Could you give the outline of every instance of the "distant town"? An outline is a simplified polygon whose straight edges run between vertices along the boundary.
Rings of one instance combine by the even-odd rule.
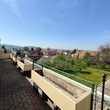
[[[42,65],[47,66],[50,68],[52,67],[56,69],[60,70],[63,72],[67,72],[68,74],[67,76],[70,78],[74,79],[74,75],[75,75],[85,80],[90,81],[97,84],[100,84],[101,80],[101,78],[103,71],[108,72],[110,72],[110,53],[110,45],[108,44],[107,44],[100,46],[97,50],[93,51],[89,50],[85,50],[73,49],[74,50],[60,49],[45,48],[35,47],[27,47],[29,46],[24,47],[8,45],[2,45],[1,48],[6,51],[10,51],[18,56],[22,57],[23,58],[27,58],[34,59],[36,63],[38,63]]]

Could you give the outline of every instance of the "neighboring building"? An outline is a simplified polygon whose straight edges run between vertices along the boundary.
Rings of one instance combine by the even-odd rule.
[[[71,50],[62,50],[62,54],[65,55],[71,55]]]
[[[63,52],[64,55],[68,55],[68,52],[64,51],[66,52]]]
[[[53,56],[57,55],[57,50],[48,50],[48,56]]]
[[[87,54],[91,57],[94,58],[92,57],[96,57],[97,53],[96,51],[90,51],[81,50],[77,51],[75,54],[71,54],[72,57],[76,59],[79,59],[84,58]]]
[[[43,53],[45,57],[55,56],[58,55],[57,49],[43,49]]]

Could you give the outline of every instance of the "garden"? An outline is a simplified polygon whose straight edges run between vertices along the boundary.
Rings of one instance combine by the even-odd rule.
[[[60,55],[56,55],[58,56],[51,57],[44,59],[40,59],[38,62],[38,63],[43,65],[48,68],[53,70],[60,74],[65,75],[65,76],[77,81],[86,85],[89,86],[94,83],[94,84],[98,84],[97,85],[101,83],[102,79],[103,72],[104,73],[110,74],[110,71],[106,70],[104,70],[101,66],[101,65],[97,67],[97,65],[95,65],[91,64],[91,62],[90,58],[86,57],[85,57],[81,59],[74,59],[70,56]]]

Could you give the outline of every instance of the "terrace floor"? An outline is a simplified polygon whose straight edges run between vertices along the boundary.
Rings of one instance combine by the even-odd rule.
[[[51,110],[49,106],[44,102],[43,101],[36,93],[33,89],[31,85],[21,73],[17,71],[16,66],[14,66],[10,60],[0,60],[0,110]]]

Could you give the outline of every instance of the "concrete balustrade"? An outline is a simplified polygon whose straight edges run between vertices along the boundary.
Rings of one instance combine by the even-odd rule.
[[[13,56],[12,59],[14,63],[17,63],[17,57],[15,56]]]
[[[12,63],[17,64],[17,58],[15,54],[11,53],[10,54],[10,59],[14,62]]]
[[[32,79],[32,81],[47,95],[54,103],[56,105],[62,110],[90,110],[90,105],[91,93],[91,89],[88,88],[84,86],[83,85],[71,80],[70,82],[72,82],[74,90],[73,89],[73,94],[71,94],[63,88],[52,81],[45,77],[46,72],[45,74],[44,72],[44,76],[39,75],[39,73],[38,73],[34,70],[33,69],[31,73]],[[68,81],[71,79],[68,78],[64,78],[65,77],[61,75],[59,78],[64,79]],[[77,98],[76,95],[76,91],[77,93]],[[56,82],[58,81],[57,79]],[[63,78],[61,78],[62,76]],[[64,84],[63,82],[62,84]]]
[[[2,53],[4,52],[0,53],[0,59],[9,59],[10,57],[10,53]]]
[[[24,60],[22,61],[20,57],[16,57],[16,55],[7,53],[4,53],[0,54],[0,59],[6,59],[11,58],[13,62],[17,63],[17,67],[21,69],[24,72],[31,71],[31,79],[36,86],[44,93],[45,93],[48,98],[51,99],[52,103],[57,106],[62,110],[90,110],[91,93],[91,89],[79,83],[59,74],[49,69],[43,68],[43,71],[39,71],[39,72],[35,70],[32,70],[32,64],[24,61]]]
[[[17,65],[20,69],[21,67],[21,70],[25,72],[26,71],[31,71],[32,69],[32,64],[23,62],[21,60],[17,59]]]
[[[14,58],[13,57],[13,54],[11,52],[10,54],[10,59]]]

